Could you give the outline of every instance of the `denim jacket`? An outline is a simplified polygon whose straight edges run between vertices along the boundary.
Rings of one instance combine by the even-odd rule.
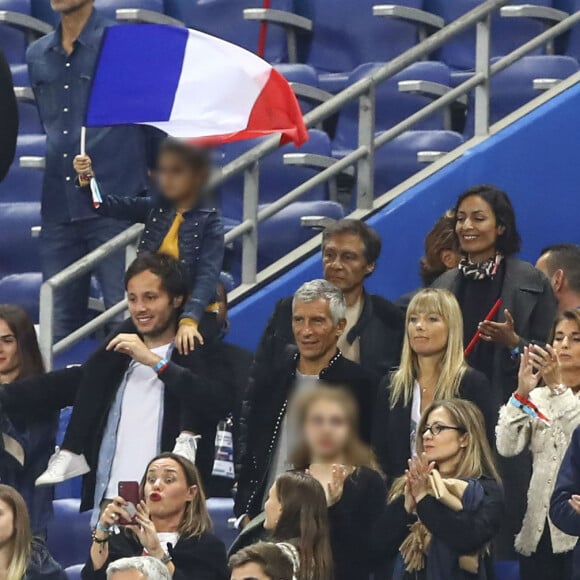
[[[217,210],[213,208],[196,207],[184,213],[184,220],[180,227],[178,236],[180,262],[188,274],[191,295],[181,317],[200,321],[205,309],[215,298],[216,288],[222,266],[224,253],[224,237],[222,220]],[[139,245],[139,252],[156,253],[176,217],[176,210],[159,195],[151,195],[147,192],[145,196],[131,198],[103,195],[103,202],[97,210],[99,214],[136,223],[145,223],[145,230]]]
[[[75,43],[71,54],[67,55],[62,46],[61,27],[31,44],[27,52],[27,59],[30,80],[47,138],[46,149],[46,168],[44,174],[42,197],[42,224],[59,224],[96,217],[91,207],[90,197],[80,196],[75,186],[76,173],[73,168],[73,160],[80,150],[80,135],[86,112],[94,70],[102,37],[107,26],[116,24],[103,18],[97,11],[93,12]],[[127,196],[135,196],[146,187],[148,145],[154,146],[154,130],[149,127],[133,125],[110,127],[93,127],[87,129],[87,151],[99,173],[103,188],[117,187]]]

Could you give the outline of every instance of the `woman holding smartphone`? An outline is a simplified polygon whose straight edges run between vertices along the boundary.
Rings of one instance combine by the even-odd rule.
[[[197,468],[186,459],[171,453],[162,453],[150,462],[140,485],[141,499],[134,516],[127,510],[128,502],[119,496],[104,510],[94,531],[90,557],[82,572],[82,579],[105,580],[107,564],[120,558],[147,555],[157,558],[165,564],[173,577],[182,580],[224,580],[229,579],[225,548],[222,542],[210,532],[211,523]],[[114,533],[118,524],[124,521],[135,521],[135,524],[122,526],[119,534]]]

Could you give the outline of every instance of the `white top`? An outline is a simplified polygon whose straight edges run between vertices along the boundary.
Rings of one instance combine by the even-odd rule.
[[[349,344],[347,340],[347,336],[351,329],[355,326],[359,319],[363,308],[363,301],[362,298],[354,304],[346,308],[345,319],[346,317],[346,325],[343,334],[339,337],[337,345],[344,357],[357,363],[360,363],[360,337],[357,337],[352,344]]]
[[[157,535],[162,548],[168,554],[168,544],[171,544],[174,549],[180,537],[180,534],[176,532],[158,532]]]
[[[291,409],[292,401],[300,394],[315,388],[319,380],[319,375],[304,375],[296,370],[296,379],[294,389],[289,397],[288,406],[290,413],[287,412],[283,418],[273,456],[270,471],[268,475],[268,484],[265,491],[264,501],[267,499],[269,491],[274,482],[279,475],[293,468],[289,460],[290,455],[296,445],[298,438],[298,426],[293,424]]]
[[[104,498],[115,498],[118,494],[118,481],[140,481],[148,462],[159,453],[160,430],[164,392],[164,385],[151,367],[133,361],[130,365],[121,407],[121,414],[117,431],[117,440],[107,489]],[[171,345],[167,344],[150,350],[160,357],[165,357]]]
[[[413,393],[411,404],[411,427],[409,437],[410,435],[410,450],[412,456],[415,452],[416,434],[417,427],[420,421],[421,415],[421,388],[417,380],[414,382]]]

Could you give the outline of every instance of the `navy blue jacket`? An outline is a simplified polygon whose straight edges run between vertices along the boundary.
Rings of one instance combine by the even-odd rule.
[[[191,318],[199,322],[208,304],[215,300],[215,293],[224,257],[224,241],[223,224],[216,208],[197,207],[184,213],[184,220],[179,229],[179,259],[188,274],[191,296],[180,318]],[[176,216],[176,210],[165,199],[158,195],[152,195],[146,191],[146,195],[133,198],[103,195],[103,202],[97,210],[99,214],[136,223],[145,223],[145,230],[139,245],[139,252],[157,252]]]
[[[580,536],[580,515],[570,506],[568,502],[572,495],[580,494],[580,426],[574,430],[570,444],[562,462],[551,500],[550,511],[550,517],[555,526],[565,533],[574,536]],[[577,545],[574,551],[574,559],[572,580],[580,580],[580,546]]]

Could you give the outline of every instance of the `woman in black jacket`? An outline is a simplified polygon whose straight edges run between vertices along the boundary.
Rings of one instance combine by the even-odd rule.
[[[463,330],[461,313],[457,301],[451,293],[443,290],[426,289],[417,293],[410,303],[406,314],[407,330],[404,341],[400,368],[394,373],[386,377],[379,391],[374,420],[372,443],[382,468],[390,481],[403,474],[415,440],[416,427],[422,412],[432,401],[457,397],[472,401],[482,411],[489,441],[493,442],[495,424],[500,403],[494,394],[485,375],[469,367],[465,362],[463,351]]]
[[[128,504],[122,497],[118,497],[104,509],[95,530],[89,559],[82,572],[82,578],[86,580],[105,580],[107,564],[121,558],[146,554],[159,559],[167,566],[172,577],[178,580],[226,580],[229,576],[227,569],[225,545],[210,532],[211,522],[206,506],[205,497],[197,468],[186,459],[171,453],[162,453],[151,461],[148,465],[140,487],[142,500],[135,515],[136,524],[122,527],[119,535],[113,532],[121,519],[128,521],[133,519],[127,511]]]
[[[482,414],[473,403],[458,398],[445,401],[434,401],[423,413],[417,431],[416,456],[409,460],[409,469],[392,487],[387,508],[375,527],[372,537],[376,543],[372,546],[390,556],[398,554],[393,580],[488,580],[494,578],[494,565],[490,543],[498,531],[503,514],[503,494],[493,455],[485,434]]]
[[[369,551],[370,535],[376,519],[385,507],[387,491],[384,477],[379,472],[374,455],[370,448],[362,442],[358,434],[358,415],[356,401],[346,390],[321,387],[307,394],[298,402],[297,417],[303,436],[303,442],[294,453],[293,462],[296,469],[307,471],[320,482],[327,494],[329,525],[334,564],[334,580],[367,580],[376,563]]]

